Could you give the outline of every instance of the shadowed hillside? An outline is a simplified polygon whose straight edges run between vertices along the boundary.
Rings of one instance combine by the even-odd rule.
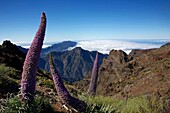
[[[91,52],[90,52],[79,47],[78,47],[74,49],[69,51],[58,52],[54,52],[52,53],[54,57],[54,61],[56,65],[56,67],[59,71],[62,76],[63,79],[69,82],[73,82],[81,80],[86,76],[89,76],[87,75],[91,74],[91,70],[93,65],[93,62],[95,58],[95,51]],[[48,58],[48,54],[47,56],[43,57],[43,59],[40,59],[39,66],[41,68],[47,70],[49,70]],[[104,55],[100,53],[99,56],[99,64],[100,66],[104,57],[107,57],[107,55]]]
[[[25,53],[21,52],[17,47],[17,46],[13,44],[9,41],[4,41],[2,45],[0,47],[0,64],[3,63],[4,63],[8,66],[18,69],[20,69],[21,71],[22,67],[25,57]]]

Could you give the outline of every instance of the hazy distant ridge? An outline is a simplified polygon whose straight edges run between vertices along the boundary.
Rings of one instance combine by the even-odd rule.
[[[42,49],[42,53],[48,53],[52,51],[61,51],[74,49],[76,47],[80,47],[86,50],[91,51],[98,51],[104,54],[109,54],[109,52],[113,49],[118,50],[122,50],[126,52],[128,54],[133,49],[145,49],[158,48],[165,44],[166,43],[170,42],[170,39],[157,39],[153,40],[149,39],[130,39],[126,40],[120,39],[122,40],[90,40],[70,41],[66,41],[55,43],[45,43],[44,46],[45,48]],[[51,44],[51,46],[48,45]],[[21,46],[24,47],[26,46]]]

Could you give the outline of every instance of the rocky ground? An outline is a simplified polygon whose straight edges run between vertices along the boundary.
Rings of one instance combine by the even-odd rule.
[[[97,90],[97,94],[100,95],[109,96],[113,96],[119,98],[123,98],[127,96],[136,96],[148,94],[153,95],[159,94],[161,96],[169,96],[170,94],[170,84],[169,79],[170,81],[170,43],[167,44],[157,49],[139,50],[132,50],[128,56],[125,52],[124,52],[120,50],[114,50],[110,51],[108,58],[104,59],[99,71],[99,80]],[[75,85],[79,90],[86,91],[88,87],[88,84],[91,78],[87,78],[82,81],[75,83]],[[84,87],[79,87],[82,86]]]

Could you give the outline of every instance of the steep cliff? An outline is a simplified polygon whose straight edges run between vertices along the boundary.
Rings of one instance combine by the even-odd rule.
[[[126,95],[131,96],[135,96],[143,94],[154,94],[159,91],[161,95],[169,95],[170,89],[170,81],[169,83],[170,77],[170,44],[167,44],[157,49],[139,50],[132,50],[130,54],[128,55],[124,53],[124,52],[120,50],[116,51],[117,50],[112,50],[109,54],[108,58],[104,59],[102,65],[101,65],[99,74],[100,78],[98,87],[97,92],[98,94],[103,95],[120,97],[124,97]]]

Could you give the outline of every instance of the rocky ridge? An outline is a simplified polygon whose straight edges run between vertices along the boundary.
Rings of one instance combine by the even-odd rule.
[[[110,51],[108,58],[104,58],[99,70],[99,77],[97,90],[97,94],[100,95],[109,96],[113,96],[117,98],[120,98],[137,96],[149,94],[150,95],[154,95],[159,93],[161,96],[166,97],[170,95],[170,81],[169,83],[170,77],[170,43],[168,43],[159,48],[153,49],[140,50],[136,49],[131,51],[129,55],[128,55],[124,52],[121,50],[114,50]],[[80,91],[87,91],[90,81],[90,77],[87,77],[81,81],[79,81],[74,84],[76,88]]]
[[[158,92],[163,96],[168,96],[170,92],[170,81],[169,83],[170,77],[170,44],[168,43],[161,47],[156,49],[138,50],[132,50],[129,55],[125,54],[123,51],[119,50],[112,50],[109,54],[108,58],[104,59],[99,71],[100,79],[97,91],[99,95],[105,95],[109,96],[124,97],[126,93],[129,96],[137,96],[145,94],[154,94]]]

